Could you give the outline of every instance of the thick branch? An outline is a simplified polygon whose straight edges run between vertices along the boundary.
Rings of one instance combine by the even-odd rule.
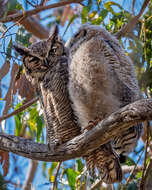
[[[30,16],[32,17],[25,18],[27,19],[21,19],[23,20],[19,21],[19,24],[23,25],[26,30],[32,33],[32,34],[40,39],[45,39],[49,37],[49,32],[45,27],[41,25],[39,20],[37,18]]]
[[[15,21],[19,20],[23,18],[24,19],[28,17],[29,16],[35,15],[36,14],[42,11],[47,10],[53,8],[64,6],[68,4],[75,3],[79,3],[83,1],[81,0],[66,0],[64,1],[60,1],[60,2],[45,6],[39,6],[35,9],[31,10],[21,13],[20,12],[12,15],[8,16],[5,18],[0,19],[0,22],[4,23],[12,21],[16,20]]]
[[[88,153],[97,148],[102,144],[106,143],[113,138],[133,125],[140,123],[146,120],[152,120],[152,99],[143,99],[126,106],[123,108],[112,114],[108,117],[102,121],[97,124],[94,128],[89,131],[78,136],[64,144],[59,146],[55,148],[54,152],[50,152],[47,145],[35,143],[29,140],[19,137],[11,136],[13,135],[0,134],[0,149],[6,151],[10,151],[19,155],[33,159],[37,160],[48,161],[64,161],[70,159],[76,158]]]
[[[145,0],[139,13],[139,14],[131,18],[126,25],[119,30],[115,35],[119,40],[122,36],[124,36],[128,33],[132,31],[134,27],[137,23],[139,19],[148,5],[150,1],[151,0]]]

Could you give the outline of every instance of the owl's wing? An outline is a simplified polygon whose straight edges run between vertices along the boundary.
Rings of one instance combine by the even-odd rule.
[[[113,68],[115,72],[115,78],[117,82],[117,90],[118,90],[117,94],[121,104],[120,106],[122,107],[141,98],[142,98],[141,92],[140,92],[138,84],[136,77],[135,70],[134,66],[130,59],[126,56],[124,51],[119,44],[118,44],[113,41],[106,40],[107,45],[110,57],[110,61],[113,66]],[[137,142],[141,135],[143,127],[142,124],[137,124],[139,125],[133,126],[118,136],[114,138],[114,147],[117,152],[117,153],[126,155],[127,154],[135,149]]]
[[[112,66],[118,81],[118,83],[121,89],[118,91],[121,93],[123,93],[119,95],[123,98],[122,101],[127,101],[126,102],[126,104],[128,104],[132,102],[141,98],[142,97],[141,94],[136,77],[135,68],[132,62],[128,56],[127,56],[122,48],[116,39],[110,38],[112,39],[104,39],[105,43],[105,56],[107,56],[107,51],[108,53],[108,57],[109,61]],[[127,99],[125,100],[124,98],[125,98]],[[124,96],[125,94],[125,97]]]
[[[46,97],[43,98],[47,100],[44,102],[46,113],[48,120],[51,118],[55,139],[55,141],[59,143],[60,144],[65,142],[80,134],[80,130],[78,126],[76,124],[73,112],[71,105],[71,102],[69,98],[67,85],[68,81],[68,75],[67,66],[68,65],[60,63],[56,64],[56,66],[52,70],[47,73],[43,81],[43,84],[41,88],[42,91],[46,91]]]
[[[55,142],[55,137],[53,127],[53,122],[52,113],[51,115],[49,111],[48,113],[48,110],[46,106],[47,92],[45,89],[43,89],[41,85],[39,85],[36,87],[36,91],[39,97],[39,101],[42,108],[45,122],[46,126],[47,134],[47,142],[51,148],[51,144],[53,146]],[[52,110],[52,105],[50,105],[51,107],[50,109]]]

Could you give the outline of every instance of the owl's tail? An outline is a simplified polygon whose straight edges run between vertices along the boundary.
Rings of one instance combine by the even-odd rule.
[[[118,156],[117,155],[114,151],[111,145],[111,143],[107,143],[107,144],[100,146],[100,147],[84,157],[84,158],[86,162],[87,168],[89,172],[92,177],[95,177],[95,170],[97,169],[103,182],[108,183],[106,184],[111,184],[115,182],[118,182],[122,180],[122,172],[121,167]]]
[[[123,132],[123,133],[118,136],[114,138],[114,143],[113,141],[114,145],[113,143],[114,148],[118,154],[126,155],[133,151],[135,148],[139,139],[142,134],[143,129],[143,125],[141,124],[137,124],[139,125],[134,126]]]

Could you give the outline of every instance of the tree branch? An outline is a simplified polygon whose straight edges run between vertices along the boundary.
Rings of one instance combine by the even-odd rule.
[[[152,177],[152,161],[151,159],[147,166],[147,168],[145,172],[145,179],[144,184],[143,183],[141,187],[140,185],[140,190],[151,190],[152,188],[152,179],[151,181]]]
[[[34,160],[49,161],[54,161],[58,162],[67,160],[82,156],[92,151],[97,148],[101,145],[106,143],[122,132],[129,128],[130,126],[135,125],[144,121],[152,119],[152,99],[143,99],[128,105],[113,113],[108,117],[98,123],[94,128],[89,131],[78,136],[62,145],[55,147],[54,152],[52,152],[49,150],[47,145],[43,144],[36,143],[31,140],[29,140],[11,135],[0,133],[0,149],[5,151],[9,151],[25,157],[30,158]]]
[[[24,26],[24,28],[35,36],[39,38],[40,39],[47,39],[49,36],[49,32],[45,27],[41,25],[39,20],[36,18],[32,16],[25,19],[23,19],[19,22],[18,20],[19,24],[20,24]]]
[[[16,20],[14,21],[16,21],[20,19],[24,19],[28,17],[29,16],[35,15],[36,14],[42,11],[47,10],[53,8],[64,6],[68,4],[75,3],[79,3],[83,1],[81,0],[66,0],[64,1],[60,1],[60,2],[45,6],[39,6],[36,8],[32,10],[31,10],[21,13],[20,12],[12,15],[10,15],[5,18],[0,19],[0,22],[4,23],[12,21]]]
[[[35,36],[41,39],[45,39],[49,37],[49,31],[42,25],[41,24],[39,20],[38,18],[37,20],[37,18],[33,16],[29,16],[28,18],[22,19],[24,18],[19,19],[15,19],[12,21],[16,22],[15,24],[20,24],[24,26],[24,28]],[[12,11],[8,11],[7,16],[14,16],[12,15],[20,14],[20,12],[16,10],[10,10]],[[3,33],[3,37],[6,33],[10,28],[10,27]],[[13,25],[11,27],[15,25],[13,24]]]
[[[17,114],[22,111],[23,111],[27,108],[33,104],[37,101],[38,101],[38,99],[40,98],[36,97],[34,98],[28,102],[22,105],[21,107],[9,114],[4,115],[1,117],[0,118],[0,122],[2,122],[4,120],[8,119],[8,118]]]
[[[143,13],[148,4],[149,4],[150,0],[145,0],[139,13],[139,14],[131,18],[125,26],[123,27],[115,34],[116,38],[120,39],[121,37],[126,35],[127,33],[131,32],[136,24]]]
[[[53,190],[57,189],[57,177],[59,173],[59,172],[62,162],[59,162],[57,166],[57,169],[54,179],[55,177],[52,189]]]

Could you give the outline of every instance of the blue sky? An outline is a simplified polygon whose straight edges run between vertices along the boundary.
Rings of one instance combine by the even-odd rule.
[[[10,177],[12,177],[14,182],[20,181],[22,184],[24,181],[27,173],[28,167],[29,159],[24,158],[19,156],[14,156],[17,158],[17,162],[20,167],[21,172],[16,176],[15,175],[14,177],[12,172],[15,164],[14,165],[14,160],[12,156],[12,154],[10,154],[11,159],[10,160],[10,165],[9,172],[5,180],[10,179]],[[50,187],[49,182],[49,180],[42,175],[42,162],[39,162],[38,170],[37,170],[35,178],[33,184],[36,188],[34,189],[39,190],[41,190],[43,187],[43,190],[48,190],[48,187]],[[6,121],[6,132],[10,134],[12,134],[14,133],[15,123],[13,117]],[[1,82],[1,83],[6,85],[7,87],[9,86],[10,78],[10,71],[9,74],[5,76]],[[2,112],[5,104],[4,101],[0,101],[0,113],[2,116]],[[71,35],[71,31],[70,28],[64,37],[65,40],[69,38]],[[131,0],[127,0],[127,3],[125,3],[126,9],[129,10],[130,10],[130,6]],[[62,28],[61,26],[60,29],[60,33],[62,37],[64,30],[65,32],[66,25]],[[2,98],[4,98],[7,91],[7,89],[3,88],[2,91]],[[12,33],[16,33],[18,28],[18,27],[14,26],[11,30]],[[3,65],[4,61],[4,60],[1,55],[0,58],[0,67]],[[44,16],[46,15],[51,12],[49,11],[51,10],[43,12],[40,14]],[[9,36],[6,40],[6,48],[8,43],[9,43],[10,38]],[[137,150],[138,149],[142,146],[141,140],[138,144]],[[118,0],[117,2],[123,5],[124,0]],[[16,35],[12,36],[13,41],[15,41],[15,36]],[[13,24],[14,23],[8,23],[7,26],[9,26]],[[13,189],[15,189],[10,186],[9,185],[9,190]],[[51,3],[56,2],[56,0],[51,0]],[[18,1],[23,4],[24,1],[22,0]],[[71,164],[71,161],[65,163],[68,164],[66,165]],[[50,162],[47,166],[48,169],[51,164]],[[0,167],[0,171],[2,172],[2,167]],[[46,20],[43,24],[45,25],[47,21]],[[0,47],[0,51],[2,51],[2,47]],[[133,152],[130,156],[134,156]],[[13,110],[9,110],[10,113]],[[20,188],[16,189],[19,190]]]

